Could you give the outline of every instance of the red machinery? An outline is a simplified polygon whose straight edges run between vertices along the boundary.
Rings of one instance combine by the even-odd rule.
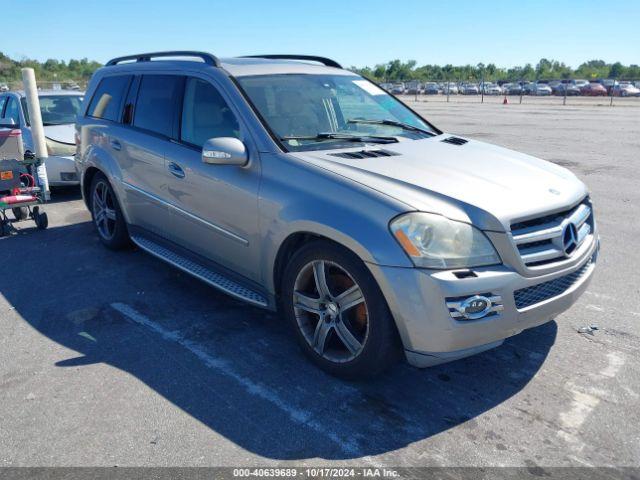
[[[45,202],[41,189],[37,186],[33,176],[26,172],[26,167],[37,163],[36,159],[28,158],[23,159],[21,134],[20,130],[9,128],[0,128],[0,236],[8,235],[14,228],[12,224],[17,221],[21,221],[30,219],[34,221],[38,229],[46,229],[48,225],[48,218],[46,213],[40,211],[40,205]],[[12,211],[14,220],[10,220],[7,214],[8,209]],[[2,159],[8,156],[11,159]]]

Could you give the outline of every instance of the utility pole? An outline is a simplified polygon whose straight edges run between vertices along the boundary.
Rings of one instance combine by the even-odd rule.
[[[33,175],[42,191],[44,199],[48,201],[50,197],[49,185],[45,163],[48,156],[39,100],[37,86],[35,76],[34,69],[30,68],[22,68],[22,75],[27,107],[31,125],[31,134],[37,161]]]
[[[524,89],[523,80],[521,80],[520,83],[520,93],[519,104],[522,104],[523,93]]]

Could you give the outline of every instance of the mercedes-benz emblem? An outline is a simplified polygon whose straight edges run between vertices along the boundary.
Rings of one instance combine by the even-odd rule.
[[[564,227],[563,236],[563,246],[565,255],[568,256],[576,249],[578,241],[578,235],[576,227],[573,223],[569,223]]]

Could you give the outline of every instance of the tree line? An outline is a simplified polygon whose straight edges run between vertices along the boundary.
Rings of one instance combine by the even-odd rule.
[[[412,80],[429,81],[497,81],[501,80],[510,81],[527,81],[561,79],[593,79],[608,78],[636,80],[640,79],[640,66],[634,64],[627,66],[617,62],[611,64],[601,60],[592,60],[582,63],[578,68],[574,69],[559,61],[543,58],[534,66],[528,63],[523,66],[517,66],[510,68],[501,68],[492,63],[484,64],[457,66],[449,64],[443,66],[437,65],[429,65],[417,66],[417,62],[413,60],[408,61],[394,60],[384,64],[379,64],[374,67],[352,68],[350,69],[368,78],[378,82],[387,82]]]
[[[640,66],[634,64],[626,66],[619,62],[607,63],[602,60],[591,60],[574,69],[559,61],[543,58],[534,66],[530,64],[508,68],[501,68],[492,63],[484,64],[456,66],[449,64],[443,66],[437,65],[429,65],[417,66],[417,62],[413,60],[404,62],[398,59],[372,67],[351,67],[351,70],[377,82],[414,80],[427,81],[478,81],[483,79],[489,81],[507,80],[506,81],[562,79],[579,78],[591,80],[597,78],[640,79]],[[37,80],[48,82],[57,81],[86,82],[97,68],[103,66],[99,62],[91,61],[86,58],[68,61],[52,59],[41,62],[31,59],[14,60],[0,52],[0,83],[12,83],[20,81],[21,77],[20,69],[24,67],[34,68]]]
[[[91,61],[86,58],[77,60],[73,59],[67,63],[63,60],[49,59],[44,62],[40,62],[36,60],[30,59],[13,60],[6,55],[0,52],[0,83],[13,83],[21,81],[21,68],[28,67],[33,68],[37,79],[44,82],[58,81],[62,83],[71,81],[76,82],[86,82],[97,68],[102,66],[99,62]]]

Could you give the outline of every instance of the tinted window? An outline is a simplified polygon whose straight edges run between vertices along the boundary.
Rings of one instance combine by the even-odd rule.
[[[19,105],[17,101],[13,98],[9,97],[8,100],[3,118],[8,119],[13,119],[16,125],[20,124],[19,115]]]
[[[222,97],[214,86],[205,81],[193,78],[189,78],[186,83],[181,124],[181,140],[201,147],[209,138],[220,137],[239,137],[239,126],[237,120]]]
[[[135,109],[133,125],[137,127],[155,132],[169,137],[172,136],[174,115],[176,102],[182,83],[183,77],[168,75],[145,75],[142,79],[139,90]]]
[[[7,97],[0,97],[0,117],[2,117],[2,115],[5,103],[6,103]]]
[[[131,76],[116,76],[104,78],[100,83],[92,99],[87,112],[87,116],[114,121],[120,121],[120,112],[123,98],[126,94]]]

